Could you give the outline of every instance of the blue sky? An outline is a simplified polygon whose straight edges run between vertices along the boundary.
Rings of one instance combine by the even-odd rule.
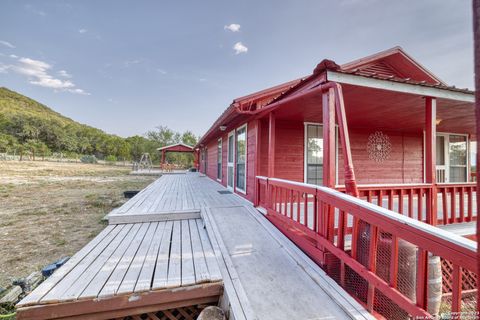
[[[294,0],[242,1],[180,1],[33,1],[1,0],[0,5],[0,85],[31,97],[76,120],[122,136],[142,134],[158,125],[166,125],[178,131],[190,130],[201,135],[234,98],[311,73],[317,63],[324,58],[334,59],[339,64],[398,45],[446,82],[461,87],[473,88],[473,49],[471,13],[471,0],[418,1],[345,0],[335,1]]]

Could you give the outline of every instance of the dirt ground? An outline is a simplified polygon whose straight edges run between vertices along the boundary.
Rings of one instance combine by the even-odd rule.
[[[9,285],[14,278],[23,277],[64,256],[71,256],[102,230],[106,224],[101,219],[114,208],[124,203],[123,190],[141,190],[157,178],[150,176],[134,176],[128,175],[131,168],[75,163],[16,161],[0,161],[0,288]]]

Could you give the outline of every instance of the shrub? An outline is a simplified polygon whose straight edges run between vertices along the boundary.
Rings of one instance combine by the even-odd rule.
[[[117,160],[116,156],[112,155],[108,155],[110,156],[105,157],[105,161],[109,163],[115,163]]]
[[[97,163],[97,158],[93,155],[85,155],[81,157],[80,161],[83,163],[88,163],[92,164]]]

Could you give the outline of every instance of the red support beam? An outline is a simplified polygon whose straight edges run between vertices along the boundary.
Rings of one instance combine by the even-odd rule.
[[[268,177],[275,177],[275,116],[273,112],[272,111],[269,115],[269,139],[268,160]]]
[[[474,64],[475,86],[475,101],[476,123],[476,134],[477,138],[480,137],[480,0],[472,0],[473,22],[474,46]],[[480,250],[477,248],[477,273],[480,274]],[[476,160],[477,168],[480,161],[480,144],[477,142],[477,158]],[[480,179],[479,170],[476,170],[477,179],[477,190],[480,190]],[[477,239],[480,239],[480,219],[477,219]],[[477,296],[477,311],[480,311],[480,296]],[[476,192],[477,203],[480,203],[480,196],[478,192]]]
[[[356,182],[350,144],[346,115],[342,88],[340,84],[334,82],[333,86],[335,89],[335,103],[338,122],[340,139],[341,141],[342,151],[344,164],[345,186],[347,194],[357,197],[359,195]]]
[[[255,120],[255,143],[254,164],[254,177],[258,177],[260,170],[260,154],[261,132],[261,121],[262,120],[259,119]],[[259,185],[255,182],[255,188],[254,205],[257,206],[259,205],[258,198],[259,189]]]
[[[166,156],[165,152],[166,154],[165,150],[162,150],[162,154],[161,161],[162,164],[165,164],[166,157],[164,156]]]
[[[436,108],[436,98],[426,97],[425,102],[425,120],[425,143],[426,154],[425,161],[425,182],[433,185],[431,191],[426,194],[427,202],[427,222],[433,225],[437,225],[437,193],[435,185],[436,183]]]
[[[336,183],[335,178],[336,178],[335,171],[336,173],[335,163],[336,165],[335,156],[335,96],[334,89],[330,88],[327,92],[323,93],[322,98],[323,120],[323,185],[327,187],[334,188]]]

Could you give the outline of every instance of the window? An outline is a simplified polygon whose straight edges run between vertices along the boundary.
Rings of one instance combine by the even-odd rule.
[[[306,160],[305,167],[305,182],[310,184],[319,185],[323,185],[323,128],[321,125],[311,124],[306,124],[305,128],[306,134],[305,140],[306,144],[305,159]]]
[[[245,192],[246,188],[246,155],[247,157],[246,148],[246,125],[236,130],[236,173],[235,178],[236,188],[241,191]]]
[[[233,129],[229,134],[228,136],[227,153],[227,188],[232,189],[233,189],[234,184],[233,179],[234,181],[234,151],[235,133]]]
[[[222,179],[222,140],[221,137],[218,141],[217,152],[217,179],[220,180]]]
[[[449,171],[450,182],[467,182],[467,137],[460,135],[449,135],[449,151],[450,173]]]
[[[469,143],[467,135],[438,133],[436,140],[436,178],[438,183],[443,183],[468,182],[468,172],[469,156],[468,147]]]

